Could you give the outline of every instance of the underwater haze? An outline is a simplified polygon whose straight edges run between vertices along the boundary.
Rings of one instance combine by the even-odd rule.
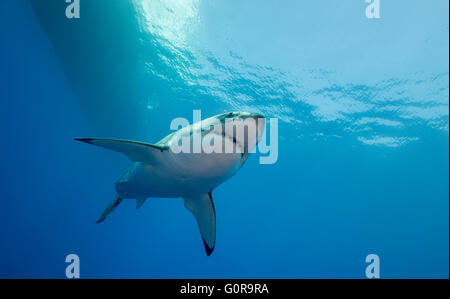
[[[449,278],[449,1],[381,0],[381,18],[367,19],[365,0],[340,1],[330,0],[80,0],[80,19],[67,19],[65,0],[4,0],[0,5],[0,103],[1,123],[0,278],[65,278],[66,255],[77,254],[80,259],[81,278],[365,278],[367,254],[379,255],[382,278]],[[259,154],[254,154],[235,176],[213,191],[217,218],[217,242],[212,256],[206,256],[196,223],[180,199],[150,198],[138,212],[134,200],[125,200],[103,224],[94,223],[115,195],[114,183],[132,163],[123,155],[73,141],[78,137],[100,137],[130,139],[154,143],[170,133],[170,122],[179,116],[191,120],[195,109],[200,109],[203,118],[230,111],[247,111],[278,119],[278,160],[275,164],[259,165]]]

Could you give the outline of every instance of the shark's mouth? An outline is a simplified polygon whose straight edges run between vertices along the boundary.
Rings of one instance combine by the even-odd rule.
[[[236,149],[232,152],[235,153],[243,153],[245,149],[245,146],[244,146],[238,141],[234,135],[230,136],[231,135],[226,134],[226,132],[222,132],[222,134],[221,134],[225,141],[225,145],[227,141],[228,142],[233,144],[233,148]]]
[[[231,136],[227,135],[224,131],[222,134],[223,137],[228,139],[233,142],[233,144],[241,146],[237,141],[235,136]]]
[[[232,142],[233,144],[233,148],[235,149],[239,148],[239,150],[236,150],[232,152],[234,153],[240,153],[241,157],[240,161],[241,165],[245,160],[248,155],[248,153],[245,147],[242,146],[237,140],[235,136],[230,136],[223,132],[222,135],[223,138],[228,140]]]

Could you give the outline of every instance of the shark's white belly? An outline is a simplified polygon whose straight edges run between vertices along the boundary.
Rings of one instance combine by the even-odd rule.
[[[116,182],[116,189],[119,195],[124,198],[170,197],[180,197],[191,194],[207,193],[211,191],[216,187],[235,174],[239,169],[241,165],[242,155],[238,153],[231,154],[217,153],[205,154],[207,153],[189,154],[168,152],[164,159],[154,164],[147,164],[140,162],[134,164],[127,172],[120,181]]]

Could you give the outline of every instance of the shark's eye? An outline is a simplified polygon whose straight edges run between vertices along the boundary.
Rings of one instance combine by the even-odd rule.
[[[233,116],[233,112],[229,112],[231,113],[228,113],[227,117],[232,117]]]

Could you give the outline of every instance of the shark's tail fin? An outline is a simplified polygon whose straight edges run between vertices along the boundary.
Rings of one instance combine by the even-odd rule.
[[[110,213],[122,202],[122,198],[120,196],[116,195],[116,196],[114,199],[105,210],[96,223],[98,223],[103,222]]]

